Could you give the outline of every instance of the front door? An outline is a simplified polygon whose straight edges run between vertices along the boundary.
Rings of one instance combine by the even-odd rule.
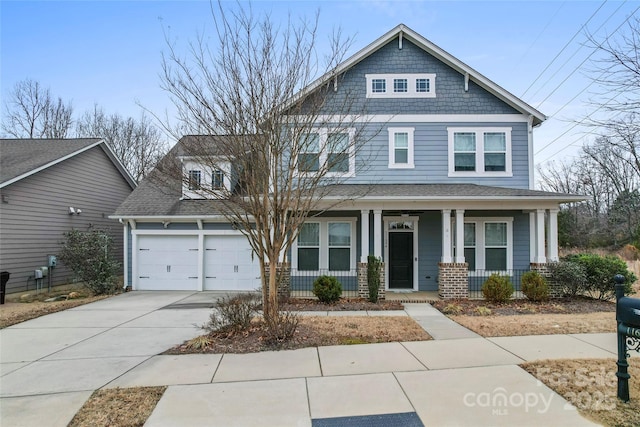
[[[388,236],[389,238],[389,289],[413,289],[413,233],[409,232],[389,232]]]

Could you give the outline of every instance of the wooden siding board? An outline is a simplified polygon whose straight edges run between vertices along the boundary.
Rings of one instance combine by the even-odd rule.
[[[35,268],[46,265],[48,254],[57,254],[63,233],[73,228],[85,230],[90,226],[106,229],[114,239],[113,254],[122,263],[123,251],[122,226],[116,221],[107,219],[132,190],[130,186],[100,147],[96,147],[2,189],[2,195],[7,197],[8,203],[2,203],[0,211],[0,226],[2,238],[0,244],[0,268],[11,273],[7,292],[24,291],[27,280]],[[71,274],[60,261],[54,272],[54,286],[72,281]],[[81,215],[68,215],[69,206],[82,209]]]

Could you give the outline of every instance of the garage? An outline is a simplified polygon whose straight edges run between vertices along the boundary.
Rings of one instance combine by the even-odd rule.
[[[139,235],[138,239],[137,258],[137,290],[198,290],[198,236],[181,236]]]
[[[252,250],[245,236],[241,235],[217,235],[213,236],[205,236],[204,249],[205,247],[204,262],[205,275],[204,290],[240,290],[245,291],[258,289],[260,285],[260,272],[258,260],[252,254]]]

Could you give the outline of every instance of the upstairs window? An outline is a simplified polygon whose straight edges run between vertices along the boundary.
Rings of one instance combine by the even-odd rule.
[[[190,170],[188,173],[188,186],[189,190],[199,190],[201,187],[201,176],[202,174],[200,170]]]
[[[316,133],[310,133],[305,137],[301,143],[301,153],[299,156],[298,170],[302,172],[318,172],[320,169],[320,136]]]
[[[334,131],[330,129],[320,128],[315,132],[302,136],[300,141],[300,151],[298,154],[298,174],[322,172],[328,177],[335,176],[355,176],[355,148],[354,143],[355,129],[342,129],[338,131]]]
[[[449,176],[512,176],[511,143],[511,128],[448,128],[449,140]]]
[[[394,92],[397,93],[406,93],[408,89],[407,83],[407,79],[406,78],[402,78],[400,79],[394,79]]]
[[[389,128],[389,168],[414,168],[414,128]]]
[[[373,79],[371,85],[371,92],[376,93],[385,93],[386,91],[386,80],[384,79]]]
[[[223,171],[219,170],[214,170],[212,174],[212,189],[223,189],[224,187],[224,175]]]
[[[428,98],[436,96],[435,89],[435,81],[436,75],[423,73],[419,74],[401,74],[365,74],[367,89],[366,98]]]

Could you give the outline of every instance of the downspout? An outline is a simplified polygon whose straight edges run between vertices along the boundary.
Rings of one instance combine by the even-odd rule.
[[[529,115],[527,122],[528,147],[528,156],[529,178],[529,189],[534,190],[535,183],[534,168],[534,163],[533,140],[533,119],[534,119],[533,115]]]
[[[128,286],[128,255],[128,246],[129,242],[128,235],[128,224],[124,222],[121,217],[118,221],[123,227],[123,288],[125,292]]]

